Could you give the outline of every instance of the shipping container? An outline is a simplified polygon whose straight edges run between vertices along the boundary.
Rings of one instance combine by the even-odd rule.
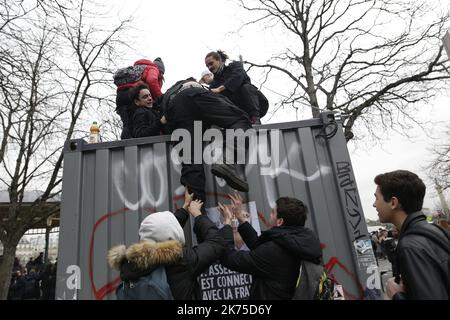
[[[179,183],[181,167],[171,153],[173,146],[170,135],[90,144],[82,140],[70,140],[65,144],[58,265],[56,299],[79,299],[98,300],[115,299],[114,291],[120,281],[118,272],[111,270],[107,263],[107,250],[118,244],[129,245],[138,241],[138,231],[140,223],[147,215],[157,211],[174,210],[182,205],[184,198],[184,188]],[[267,229],[270,212],[277,198],[281,196],[295,197],[305,202],[309,210],[307,226],[316,231],[322,244],[325,265],[336,280],[343,287],[345,299],[381,299],[382,295],[378,267],[373,253],[365,219],[340,119],[334,113],[321,113],[321,118],[299,121],[257,126],[257,145],[249,148],[247,161],[256,155],[257,160],[238,167],[251,186],[249,193],[243,195],[247,201],[255,201],[257,209],[261,230]],[[226,202],[230,190],[221,179],[212,176],[209,165],[205,165],[207,181],[207,196],[206,207],[215,207],[218,201]],[[185,226],[186,239],[191,239],[190,226]]]

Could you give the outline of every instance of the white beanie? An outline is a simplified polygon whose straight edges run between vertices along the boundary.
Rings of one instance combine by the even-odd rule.
[[[201,73],[201,78],[202,78],[206,75],[211,74],[212,76],[212,72],[208,71],[210,70],[206,70]]]
[[[180,241],[184,246],[185,242],[185,239],[183,230],[180,225],[174,214],[168,211],[164,211],[162,212],[158,212],[151,214],[145,218],[142,222],[140,226],[139,233],[140,239],[152,242],[162,242],[170,240],[176,240]]]

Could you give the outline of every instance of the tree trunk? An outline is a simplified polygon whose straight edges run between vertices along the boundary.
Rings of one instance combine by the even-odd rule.
[[[4,253],[2,261],[0,263],[0,300],[6,300],[7,298],[9,288],[11,279],[15,256],[16,250],[19,240],[11,240],[9,239],[3,242],[4,249]]]

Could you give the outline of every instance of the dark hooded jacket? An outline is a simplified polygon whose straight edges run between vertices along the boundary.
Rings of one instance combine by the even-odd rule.
[[[243,273],[247,273],[253,275],[253,281],[250,293],[250,299],[255,300],[267,299],[274,300],[286,300],[292,298],[299,273],[300,263],[302,259],[316,263],[320,262],[322,254],[319,240],[312,230],[299,226],[288,226],[274,227],[269,230],[262,232],[260,238],[249,222],[245,222],[239,226],[238,230],[244,241],[251,251],[238,251],[234,250],[233,232],[230,226],[224,226],[221,230],[227,249],[221,260],[222,264],[228,268]]]
[[[120,271],[120,275],[122,280],[132,281],[148,274],[162,264],[165,268],[167,277],[173,298],[176,300],[197,300],[201,299],[200,288],[196,278],[202,273],[214,262],[220,258],[224,251],[223,240],[215,224],[205,215],[200,215],[194,219],[194,231],[199,239],[204,239],[198,246],[192,248],[188,247],[183,247],[179,241],[171,240],[155,243],[144,241],[134,244],[127,248],[123,245],[118,246],[111,249],[108,256],[109,263],[112,268]],[[185,209],[179,209],[174,213],[182,228],[190,216]]]

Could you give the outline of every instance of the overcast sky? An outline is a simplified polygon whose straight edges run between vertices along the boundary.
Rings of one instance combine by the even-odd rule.
[[[153,59],[160,55],[166,64],[166,81],[163,92],[177,80],[191,76],[198,78],[204,69],[204,54],[217,49],[223,49],[235,60],[242,54],[246,60],[262,62],[279,50],[283,43],[283,34],[274,35],[267,31],[263,32],[256,27],[248,28],[235,33],[242,24],[245,13],[231,1],[219,0],[210,1],[202,0],[181,1],[169,0],[162,1],[115,0],[107,2],[108,6],[115,6],[123,17],[132,13],[137,17],[133,26],[142,31],[133,31],[130,40],[137,52],[129,52],[123,58],[124,63],[130,63],[142,57]],[[400,169],[407,169],[415,172],[426,180],[426,175],[423,167],[431,160],[430,149],[432,145],[448,141],[448,137],[444,135],[450,124],[450,93],[447,93],[427,105],[419,106],[424,111],[417,115],[418,118],[433,121],[441,120],[439,124],[433,126],[433,140],[418,129],[410,132],[412,139],[407,139],[402,135],[393,132],[376,146],[359,142],[356,146],[351,142],[349,149],[361,199],[366,218],[377,219],[376,212],[372,206],[375,187],[372,179],[379,173]],[[427,192],[424,207],[433,208],[437,202],[432,184],[427,184]],[[270,122],[291,121],[297,115],[292,111],[286,110],[276,115]],[[263,89],[270,101],[279,99],[275,94]],[[279,82],[277,88],[269,84],[269,88],[279,92],[283,85]],[[257,82],[257,78],[252,76],[252,81]],[[267,122],[266,116],[262,123]]]

